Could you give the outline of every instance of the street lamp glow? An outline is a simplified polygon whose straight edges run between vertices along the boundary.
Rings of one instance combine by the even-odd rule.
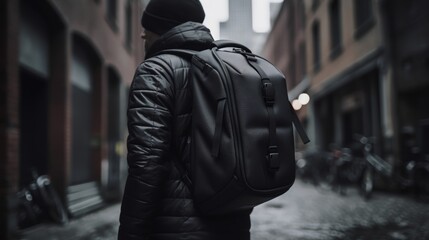
[[[292,105],[295,111],[296,110],[300,110],[302,106],[302,104],[296,99],[292,101]]]
[[[310,96],[306,93],[301,93],[298,98],[299,103],[303,105],[304,105],[308,104],[310,100]]]

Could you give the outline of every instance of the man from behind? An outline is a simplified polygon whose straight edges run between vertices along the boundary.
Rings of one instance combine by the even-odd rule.
[[[192,104],[192,92],[190,86],[190,61],[177,55],[160,53],[164,50],[179,49],[200,51],[211,47],[213,39],[208,29],[202,24],[205,14],[200,2],[196,0],[151,0],[144,11],[142,18],[142,37],[145,41],[146,54],[145,61],[138,66],[130,90],[128,108],[128,126],[129,134],[127,143],[129,171],[122,203],[118,239],[156,239],[175,240],[180,239],[197,240],[245,240],[250,239],[250,210],[243,211],[214,217],[201,215],[195,207],[189,185],[185,183],[182,172],[177,168],[189,169],[190,155]]]

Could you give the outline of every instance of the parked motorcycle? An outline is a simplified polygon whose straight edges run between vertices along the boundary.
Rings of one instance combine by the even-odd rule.
[[[399,169],[402,171],[394,171],[392,164],[389,163],[373,152],[373,145],[375,141],[375,138],[369,138],[364,136],[356,135],[357,140],[363,147],[364,157],[371,167],[368,169],[372,171],[366,174],[372,174],[371,180],[366,180],[367,176],[364,174],[362,182],[364,188],[368,184],[373,186],[373,179],[374,174],[387,178],[388,182],[394,183],[395,184],[402,189],[409,189],[413,191],[415,197],[418,197],[421,193],[423,191],[422,186],[426,186],[425,179],[427,180],[429,175],[429,161],[421,161],[417,158],[411,159],[407,159],[404,165]],[[368,183],[371,181],[372,183]]]
[[[17,193],[18,205],[18,226],[21,228],[26,228],[42,222],[48,220],[61,224],[66,224],[69,220],[67,212],[58,195],[52,185],[50,178],[46,175],[39,176],[34,170],[32,174],[33,179],[29,184],[24,187]]]

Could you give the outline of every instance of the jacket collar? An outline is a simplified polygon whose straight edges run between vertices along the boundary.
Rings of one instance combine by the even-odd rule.
[[[203,25],[199,23],[193,22],[187,22],[173,28],[161,36],[158,40],[154,42],[150,49],[146,53],[145,60],[156,55],[161,51],[168,49],[186,49],[200,51],[209,48],[214,40],[210,33],[210,30]]]

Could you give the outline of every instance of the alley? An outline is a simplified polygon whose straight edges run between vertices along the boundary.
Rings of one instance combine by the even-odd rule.
[[[359,239],[366,240],[373,239],[382,240],[386,239],[401,240],[412,240],[429,239],[429,202],[418,202],[406,196],[388,193],[376,192],[371,200],[366,201],[353,189],[348,189],[347,196],[342,196],[331,191],[325,187],[315,187],[297,180],[295,184],[288,193],[255,209],[252,215],[252,240],[285,240],[293,239],[302,240]],[[81,218],[72,220],[67,226],[43,225],[21,232],[20,240],[44,239],[53,240],[83,239],[87,240],[108,239],[116,239],[118,214],[121,206],[117,204]]]

